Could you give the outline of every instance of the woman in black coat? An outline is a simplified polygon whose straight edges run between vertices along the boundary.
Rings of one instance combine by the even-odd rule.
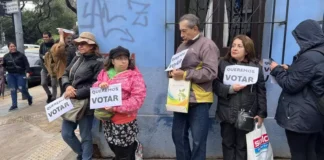
[[[82,32],[79,38],[75,39],[74,41],[78,47],[80,55],[75,57],[67,68],[62,78],[62,82],[63,86],[66,90],[64,96],[67,98],[79,100],[79,101],[84,100],[88,101],[90,97],[90,89],[93,83],[97,81],[97,76],[103,67],[102,61],[99,61],[100,57],[98,52],[99,48],[96,42],[95,36],[89,32]],[[64,140],[72,149],[78,155],[77,159],[88,160],[92,159],[93,150],[92,139],[92,135],[91,130],[94,117],[93,112],[90,108],[89,103],[86,103],[85,110],[85,114],[78,114],[78,118],[76,122],[71,121],[64,119],[63,120],[61,133]],[[74,131],[79,126],[81,139],[81,143],[76,136]]]
[[[29,93],[26,84],[27,78],[29,77],[30,67],[27,58],[24,54],[17,51],[16,46],[14,43],[10,42],[9,44],[8,42],[9,53],[5,54],[4,58],[3,59],[3,66],[8,73],[7,76],[7,82],[11,92],[12,105],[9,110],[10,111],[14,110],[18,108],[17,97],[17,90],[19,89],[24,97],[27,97],[28,103],[30,106],[32,103],[32,97]]]
[[[246,135],[247,131],[242,130],[235,128],[235,124],[239,111],[244,110],[250,114],[250,116],[257,120],[260,127],[267,115],[266,91],[262,68],[256,59],[254,44],[250,38],[244,35],[239,35],[234,38],[229,54],[228,52],[224,58],[220,60],[218,70],[218,78],[214,80],[213,87],[214,92],[218,97],[217,111],[216,112],[217,116],[221,121],[220,126],[221,124],[222,147],[224,160],[247,160]],[[238,84],[230,85],[225,85],[223,82],[225,68],[231,65],[241,65],[259,68],[258,79],[256,84],[248,85],[242,85]]]

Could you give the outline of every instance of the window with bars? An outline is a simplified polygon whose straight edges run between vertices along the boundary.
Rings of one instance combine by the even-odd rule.
[[[177,0],[176,5],[177,11],[176,20],[178,20],[183,14],[190,13],[197,15],[201,19],[201,24],[200,28],[207,38],[210,33],[210,38],[215,41],[215,42],[221,51],[221,56],[227,53],[228,47],[231,43],[234,37],[239,34],[243,34],[247,35],[253,39],[256,45],[256,49],[258,53],[261,53],[262,36],[263,30],[264,8],[265,0]],[[176,46],[178,46],[180,42],[179,32],[176,32]],[[211,25],[211,28],[206,26]]]

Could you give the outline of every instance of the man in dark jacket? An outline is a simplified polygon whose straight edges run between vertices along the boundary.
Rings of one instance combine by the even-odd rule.
[[[75,56],[76,56],[76,46],[72,43],[73,35],[70,35],[65,38],[65,42],[66,46],[65,47],[65,51],[67,58],[67,66],[69,66],[69,65],[72,61]]]
[[[51,80],[51,86],[53,87],[57,87],[57,83],[55,78],[49,78],[48,72],[44,64],[44,59],[45,55],[51,48],[54,44],[54,42],[51,36],[51,33],[49,32],[44,32],[43,35],[43,40],[44,42],[40,45],[39,54],[40,60],[42,61],[41,66],[42,66],[41,77],[41,84],[43,87],[48,97],[47,102],[48,103],[50,103],[52,100],[52,94],[50,90],[49,91],[48,80]]]
[[[271,73],[276,79],[282,90],[279,100],[275,118],[278,124],[285,129],[287,138],[291,153],[292,160],[315,160],[317,156],[315,150],[317,134],[322,130],[323,124],[323,118],[318,109],[317,98],[324,95],[324,83],[323,79],[324,75],[323,67],[324,61],[324,56],[319,52],[314,49],[324,49],[324,34],[321,29],[319,24],[313,20],[305,20],[298,25],[292,33],[297,42],[300,47],[300,50],[296,56],[294,56],[292,65],[287,68],[286,69],[275,62],[271,62]]]

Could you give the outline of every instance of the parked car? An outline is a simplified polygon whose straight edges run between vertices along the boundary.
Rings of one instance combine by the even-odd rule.
[[[24,44],[24,48],[25,50],[28,49],[35,49],[39,50],[40,46],[41,45],[29,44]],[[0,54],[5,54],[9,52],[8,46],[7,45],[3,46],[0,50]]]
[[[27,58],[30,65],[30,76],[28,80],[28,86],[30,86],[39,85],[41,82],[41,77],[40,73],[42,68],[41,67],[41,59],[40,61],[38,50],[35,52],[25,51],[25,54]]]

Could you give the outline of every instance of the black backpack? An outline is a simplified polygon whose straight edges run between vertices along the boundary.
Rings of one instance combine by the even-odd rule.
[[[324,95],[323,95],[320,97],[316,96],[318,100],[318,109],[321,114],[324,115]],[[324,57],[324,50],[319,48],[313,48],[315,49],[311,49],[311,51],[315,51],[321,53]]]

